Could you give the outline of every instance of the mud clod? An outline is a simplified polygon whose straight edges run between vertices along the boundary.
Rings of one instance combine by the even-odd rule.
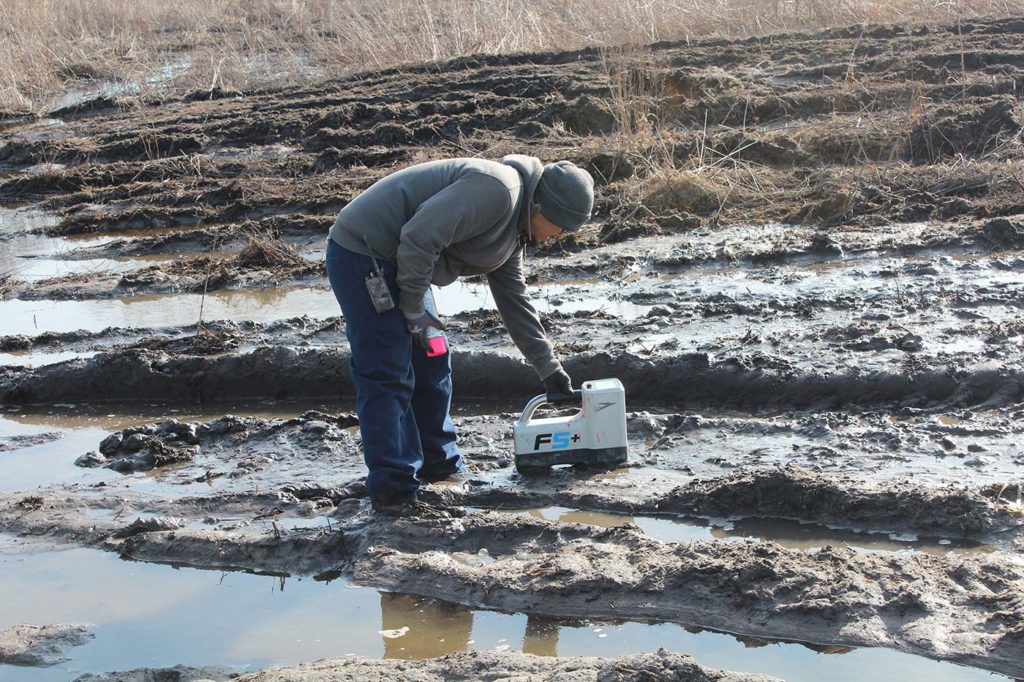
[[[104,466],[120,473],[134,473],[175,464],[187,463],[194,460],[199,451],[196,446],[199,441],[192,425],[169,421],[154,426],[136,427],[113,434],[100,443],[99,453],[91,453],[75,462],[81,466],[97,466],[100,461]]]
[[[616,119],[613,112],[606,102],[590,95],[582,95],[577,99],[565,105],[561,117],[568,129],[574,132],[584,134],[607,133],[612,131],[616,125]]]
[[[124,528],[114,533],[113,537],[120,539],[128,538],[143,533],[177,530],[184,527],[186,523],[183,519],[171,517],[155,517],[144,519],[140,517]]]
[[[34,667],[48,667],[69,660],[64,654],[67,648],[83,645],[93,638],[94,634],[86,626],[61,624],[44,626],[18,625],[0,632],[0,664]]]
[[[48,443],[62,438],[64,434],[61,432],[48,432],[38,434],[28,435],[8,436],[0,437],[0,453],[31,447]]]

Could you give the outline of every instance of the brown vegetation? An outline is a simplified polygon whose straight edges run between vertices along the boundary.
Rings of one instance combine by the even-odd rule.
[[[609,1],[447,0],[387,2],[364,0],[181,0],[170,4],[140,0],[5,0],[0,6],[0,110],[39,110],[54,106],[56,96],[70,89],[95,89],[99,83],[111,95],[258,87],[307,81],[371,67],[447,59],[472,54],[568,49],[586,46],[649,42],[707,35],[739,36],[875,22],[952,22],[966,16],[1005,16],[1024,11],[1021,0],[898,0],[890,3],[873,0],[621,0]]]

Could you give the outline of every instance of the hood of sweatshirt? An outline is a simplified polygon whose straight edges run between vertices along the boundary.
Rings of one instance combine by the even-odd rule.
[[[504,156],[501,163],[516,168],[523,180],[524,191],[522,204],[518,219],[521,234],[525,235],[528,239],[532,237],[529,232],[530,217],[534,203],[534,193],[540,181],[544,168],[540,160],[532,156],[516,154]]]

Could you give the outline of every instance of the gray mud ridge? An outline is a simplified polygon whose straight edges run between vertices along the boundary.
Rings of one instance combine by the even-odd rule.
[[[685,484],[651,494],[632,496],[609,494],[605,491],[554,487],[550,489],[480,487],[462,494],[447,493],[445,497],[465,506],[485,508],[530,508],[550,506],[606,510],[625,514],[693,518],[782,518],[830,526],[976,539],[992,539],[1001,534],[1018,534],[1024,526],[1024,517],[999,493],[1006,493],[1002,487],[971,488],[960,486],[925,487],[907,482],[873,483],[851,477],[828,476],[795,466],[788,466],[709,479],[694,479]]]
[[[75,682],[188,682],[204,680],[222,681],[232,679],[242,682],[436,682],[489,680],[495,682],[510,682],[514,680],[558,680],[562,682],[648,682],[652,680],[672,680],[676,682],[768,682],[777,679],[762,675],[729,672],[701,667],[691,657],[662,651],[656,653],[609,658],[571,657],[542,657],[514,652],[462,652],[427,660],[384,660],[355,657],[323,660],[294,666],[270,668],[259,672],[240,675],[216,668],[145,669],[78,677]]]
[[[658,653],[627,656],[612,659],[575,657],[553,658],[510,652],[499,653],[485,652],[458,653],[428,661],[407,661],[360,659],[335,659],[285,668],[275,668],[240,677],[240,682],[326,682],[330,680],[388,682],[392,680],[412,682],[443,682],[453,680],[474,681],[484,679],[498,681],[555,679],[567,682],[645,682],[651,680],[676,680],[680,682],[768,682],[777,678],[760,675],[729,672],[704,668],[688,656],[659,651]]]
[[[219,666],[212,666],[192,667],[179,665],[169,668],[148,668],[97,674],[85,674],[75,678],[74,682],[224,682],[238,678],[240,674],[230,669]]]
[[[87,628],[79,625],[60,624],[47,626],[19,625],[0,631],[0,664],[35,667],[47,667],[69,660],[64,654],[67,648],[83,645],[93,638],[94,634]]]
[[[612,376],[621,379],[632,401],[707,404],[745,409],[829,408],[900,403],[906,406],[999,406],[1019,402],[1024,394],[1024,370],[1018,365],[953,370],[947,365],[862,373],[854,368],[832,374],[800,369],[757,352],[712,360],[706,352],[642,357],[633,353],[584,352],[567,359],[564,364],[577,382]],[[267,397],[278,399],[351,397],[354,393],[347,370],[348,352],[334,349],[293,349],[279,346],[214,357],[178,357],[152,351],[120,351],[34,368],[0,367],[0,403],[29,404],[69,401],[129,401],[142,394],[150,400],[187,403]],[[540,387],[534,371],[519,359],[500,352],[477,351],[453,354],[453,389],[464,398],[486,399],[498,395],[533,395]]]

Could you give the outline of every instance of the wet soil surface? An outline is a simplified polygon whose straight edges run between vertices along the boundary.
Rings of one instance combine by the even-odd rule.
[[[66,648],[82,645],[93,636],[86,627],[62,624],[45,626],[17,626],[0,631],[0,663],[18,666],[50,666],[69,659],[60,657]]]
[[[684,623],[757,637],[892,649],[1024,677],[1024,453],[1024,290],[1024,106],[1024,21],[1007,19],[947,27],[872,27],[740,41],[666,43],[609,58],[594,51],[464,59],[439,68],[384,71],[298,89],[208,99],[72,108],[4,129],[0,146],[0,341],[0,531],[107,550],[138,561],[346,580],[384,590],[535,617]],[[437,292],[450,332],[460,442],[473,471],[467,482],[426,487],[429,510],[411,518],[384,520],[367,509],[357,420],[350,409],[329,407],[352,398],[344,326],[322,272],[322,242],[337,210],[376,179],[409,163],[456,154],[497,157],[509,151],[575,160],[599,178],[596,222],[559,246],[535,248],[527,259],[537,307],[573,381],[615,376],[626,385],[631,461],[615,471],[560,470],[535,478],[513,472],[510,424],[540,383],[509,342],[483,284],[473,281]],[[511,674],[579,674],[580,679],[640,679],[677,670],[693,679],[732,679],[671,654],[586,662],[468,654],[417,665],[356,660],[261,675],[257,679],[463,674],[508,665]],[[656,136],[624,126],[616,83],[642,67]],[[233,416],[218,401],[305,401],[273,414]],[[72,425],[81,412],[136,412],[139,401],[158,405],[141,418]]]

